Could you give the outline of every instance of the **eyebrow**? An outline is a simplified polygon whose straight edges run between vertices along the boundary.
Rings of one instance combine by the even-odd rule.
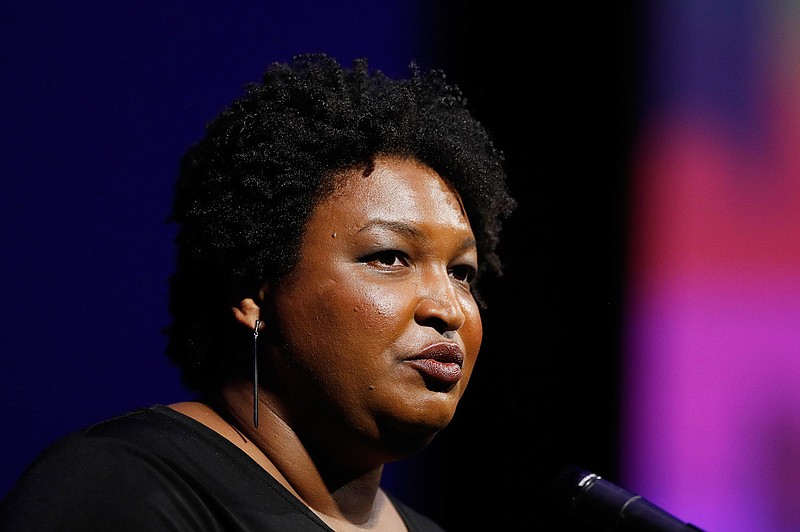
[[[359,233],[377,226],[384,228],[408,238],[425,239],[424,235],[420,230],[413,226],[404,222],[398,221],[380,219],[376,219],[369,222],[356,232]],[[474,237],[468,237],[463,239],[457,247],[457,251],[464,251],[478,248]]]

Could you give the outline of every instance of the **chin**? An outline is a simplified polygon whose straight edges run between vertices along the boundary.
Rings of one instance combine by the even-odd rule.
[[[446,420],[433,420],[429,419],[422,421],[418,419],[401,421],[395,419],[381,424],[381,443],[395,459],[401,459],[420,452],[431,443],[438,433],[448,425],[452,416],[448,416]]]
[[[425,435],[408,433],[398,434],[392,434],[382,439],[381,443],[388,456],[388,461],[392,461],[401,460],[417,454],[426,448],[433,440],[438,432],[431,434],[429,433]]]

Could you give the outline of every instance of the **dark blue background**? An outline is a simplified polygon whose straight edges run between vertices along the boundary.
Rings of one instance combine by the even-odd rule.
[[[615,466],[616,369],[625,155],[630,113],[630,10],[623,4],[580,12],[551,6],[522,10],[495,6],[470,9],[457,2],[369,1],[237,2],[215,4],[180,1],[55,2],[7,0],[0,9],[1,245],[0,394],[5,416],[0,444],[0,497],[45,445],[71,430],[135,407],[190,398],[164,356],[167,280],[172,268],[174,229],[166,223],[179,156],[202,135],[204,124],[270,64],[303,52],[324,51],[346,63],[360,56],[391,75],[404,75],[411,59],[426,67],[445,67],[461,85],[508,158],[512,189],[522,204],[503,244],[508,273],[501,283],[488,285],[487,337],[474,382],[453,425],[420,457],[389,468],[388,479],[405,497],[453,528],[473,521],[476,514],[517,524],[544,508],[542,485],[561,462],[576,461],[612,472]],[[572,386],[583,379],[596,380],[592,398],[575,401]],[[579,439],[588,431],[596,436],[590,445]]]

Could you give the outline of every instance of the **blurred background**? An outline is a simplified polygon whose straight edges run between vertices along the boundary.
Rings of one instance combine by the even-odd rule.
[[[164,355],[168,277],[172,269],[174,228],[166,224],[179,156],[202,135],[204,125],[272,62],[310,51],[324,51],[347,63],[360,56],[391,75],[404,76],[412,59],[425,68],[443,68],[468,96],[473,110],[506,154],[510,185],[521,206],[508,222],[500,251],[506,266],[505,277],[487,284],[486,338],[474,377],[453,424],[421,455],[388,467],[386,486],[452,530],[473,530],[476,523],[491,522],[494,529],[590,530],[555,509],[548,496],[552,478],[566,464],[578,464],[649,499],[684,520],[710,531],[800,531],[800,285],[800,6],[792,1],[629,1],[521,6],[498,2],[470,7],[456,1],[242,2],[70,2],[6,0],[0,7],[1,116],[0,271],[0,396],[5,414],[0,450],[0,497],[45,446],[67,432],[135,407],[190,399]]]

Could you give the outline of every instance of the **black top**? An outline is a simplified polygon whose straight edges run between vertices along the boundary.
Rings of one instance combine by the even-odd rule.
[[[157,405],[128,413],[69,435],[46,449],[27,470],[0,505],[0,531],[156,531],[332,531],[325,523],[238,447],[202,424],[165,406]],[[410,531],[442,531],[438,525],[389,495]]]

